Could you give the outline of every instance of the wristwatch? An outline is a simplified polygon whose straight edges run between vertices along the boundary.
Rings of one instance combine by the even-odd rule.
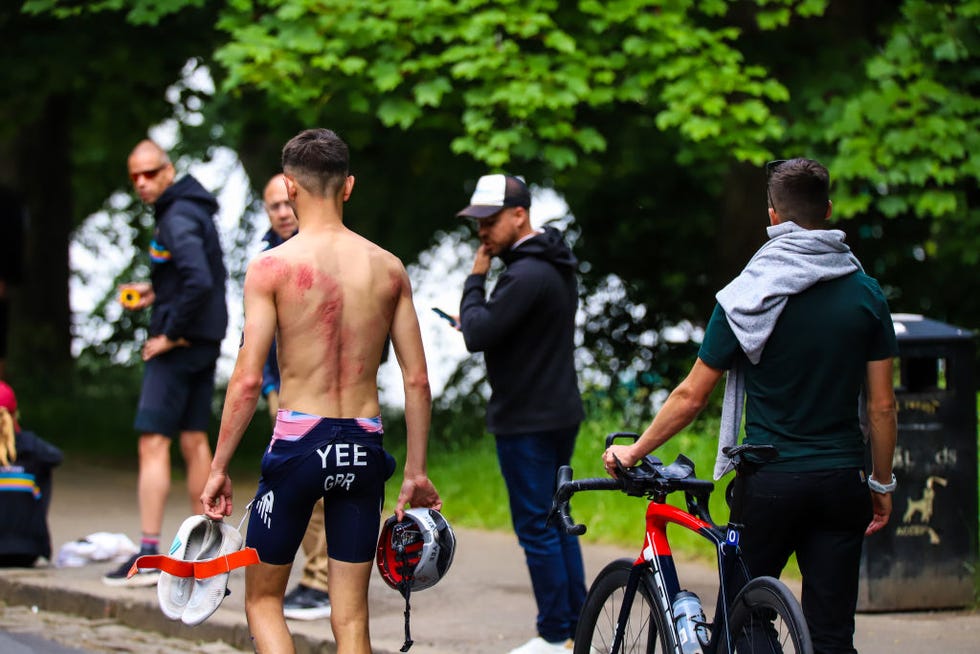
[[[891,493],[897,488],[897,482],[895,474],[892,473],[890,482],[886,484],[882,484],[869,475],[867,479],[869,489],[873,492],[880,494],[886,494]]]

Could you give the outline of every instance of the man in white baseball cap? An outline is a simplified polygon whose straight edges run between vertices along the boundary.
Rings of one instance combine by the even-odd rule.
[[[487,218],[499,212],[505,207],[522,207],[528,211],[531,203],[531,196],[528,188],[523,180],[517,177],[500,174],[482,176],[479,180],[470,201],[470,205],[457,213],[457,217],[466,217],[476,219]]]
[[[480,178],[468,206],[456,214],[475,221],[481,244],[464,287],[460,309],[460,326],[468,351],[484,353],[491,393],[486,416],[487,430],[495,436],[499,463],[508,492],[513,526],[525,553],[538,610],[536,625],[538,635],[510,654],[544,654],[569,651],[586,592],[582,557],[578,538],[545,526],[552,499],[558,467],[569,464],[583,413],[574,363],[575,316],[578,302],[576,273],[577,261],[559,230],[549,226],[535,230],[530,222],[531,195],[523,179],[495,173]],[[485,288],[486,276],[493,256],[500,257],[506,267],[488,298]]]

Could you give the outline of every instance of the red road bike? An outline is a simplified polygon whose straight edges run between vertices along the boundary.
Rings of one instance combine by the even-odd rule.
[[[618,469],[618,478],[572,479],[572,468],[563,465],[558,474],[558,484],[549,523],[557,519],[568,534],[584,534],[586,527],[573,521],[569,514],[569,498],[579,491],[617,490],[631,496],[648,498],[645,535],[640,554],[635,560],[621,559],[608,563],[591,585],[580,618],[574,642],[574,654],[813,654],[807,626],[797,599],[782,582],[772,577],[750,578],[738,547],[742,526],[738,521],[741,498],[733,497],[734,483],[728,487],[730,521],[724,526],[712,522],[707,503],[715,484],[696,478],[693,461],[681,454],[668,466],[649,454],[631,469]],[[677,629],[678,622],[691,619],[677,614],[674,602],[682,591],[667,535],[667,524],[675,524],[696,533],[716,545],[719,589],[713,620],[708,621],[699,613],[690,628]],[[737,474],[746,474],[750,467],[776,457],[773,446],[743,445],[725,450],[735,464]],[[687,511],[664,502],[673,491],[685,493]],[[621,438],[639,439],[635,433],[616,433],[606,436],[607,447]]]

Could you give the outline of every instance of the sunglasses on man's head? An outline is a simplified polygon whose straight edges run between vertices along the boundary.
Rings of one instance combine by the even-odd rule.
[[[767,182],[771,179],[772,174],[783,164],[789,160],[773,160],[766,163],[765,166]]]
[[[787,160],[773,160],[765,163],[766,177],[766,189],[769,205],[771,207],[775,209],[771,193],[769,182],[773,174],[782,164],[786,163]]]
[[[138,171],[130,173],[129,177],[133,183],[137,183],[141,177],[145,177],[148,180],[153,180],[167,165],[165,162],[156,168],[143,171]]]

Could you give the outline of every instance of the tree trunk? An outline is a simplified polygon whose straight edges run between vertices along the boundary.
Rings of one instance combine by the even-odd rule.
[[[716,245],[718,256],[716,290],[724,286],[740,272],[757,249],[767,240],[766,229],[769,225],[766,197],[765,176],[758,166],[747,164],[733,164],[725,178],[722,198],[720,219],[716,236]]]
[[[17,153],[18,169],[15,173],[19,181],[17,189],[24,199],[29,214],[25,236],[24,279],[12,292],[11,329],[8,375],[11,379],[41,382],[49,389],[63,388],[69,383],[72,366],[71,349],[71,319],[68,282],[69,276],[68,251],[73,208],[70,127],[71,97],[66,94],[49,96],[38,119],[22,133]]]

